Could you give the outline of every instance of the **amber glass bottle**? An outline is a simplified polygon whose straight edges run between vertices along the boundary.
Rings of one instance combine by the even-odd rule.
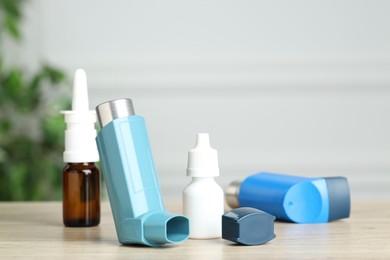
[[[100,175],[99,170],[92,161],[91,163],[68,163],[63,172],[63,221],[65,226],[72,227],[84,227],[97,226],[100,222]]]

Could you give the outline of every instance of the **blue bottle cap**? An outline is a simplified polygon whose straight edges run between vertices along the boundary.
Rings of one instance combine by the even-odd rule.
[[[275,238],[274,229],[274,223],[275,217],[267,213],[257,209],[248,207],[240,207],[227,212],[222,216],[222,238],[228,240],[245,245],[260,245],[266,243],[274,238]]]

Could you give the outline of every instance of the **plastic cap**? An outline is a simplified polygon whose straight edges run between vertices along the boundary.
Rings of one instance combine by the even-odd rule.
[[[209,133],[198,133],[197,136],[196,143],[195,147],[188,152],[188,159],[187,176],[194,177],[212,177],[219,176],[218,158],[217,151],[210,146]]]
[[[67,128],[65,132],[65,150],[63,156],[65,162],[79,163],[82,162],[94,162],[99,161],[99,156],[95,140],[96,134],[95,124],[96,120],[96,114],[94,110],[90,111],[89,107],[86,72],[83,69],[77,69],[74,75],[73,90],[72,107],[72,111],[61,111],[65,116],[65,121],[67,125]]]
[[[350,209],[351,205],[350,192],[349,186],[347,178],[339,176],[341,177],[325,177],[325,179],[328,191],[329,203],[329,214],[328,221],[331,221],[350,217]]]
[[[275,238],[274,229],[274,223],[275,217],[263,211],[256,209],[248,207],[242,207],[226,212],[222,217],[222,238],[228,240],[245,245],[260,245],[266,243]]]

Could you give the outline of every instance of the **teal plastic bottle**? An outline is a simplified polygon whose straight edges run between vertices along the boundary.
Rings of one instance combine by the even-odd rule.
[[[117,99],[100,104],[96,109],[101,128],[96,139],[104,176],[119,242],[123,244],[141,244],[149,246],[159,246],[169,243],[177,243],[186,240],[189,235],[189,222],[186,217],[170,213],[165,211],[148,137],[144,118],[135,114],[131,99]]]

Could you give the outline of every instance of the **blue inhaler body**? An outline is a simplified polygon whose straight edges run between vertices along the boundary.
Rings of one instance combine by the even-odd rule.
[[[135,115],[131,99],[118,99],[101,104],[96,109],[101,128],[96,139],[103,172],[113,215],[118,239],[121,244],[141,244],[151,246],[160,246],[167,243],[175,243],[187,240],[189,233],[189,222],[186,217],[172,214],[165,211],[146,129],[145,121],[143,117]]]
[[[348,180],[344,177],[311,178],[270,173],[260,173],[247,177],[243,182],[233,182],[226,191],[226,198],[229,205],[233,207],[253,207],[273,215],[279,220],[301,223],[322,223],[349,217],[350,213],[350,196]]]

